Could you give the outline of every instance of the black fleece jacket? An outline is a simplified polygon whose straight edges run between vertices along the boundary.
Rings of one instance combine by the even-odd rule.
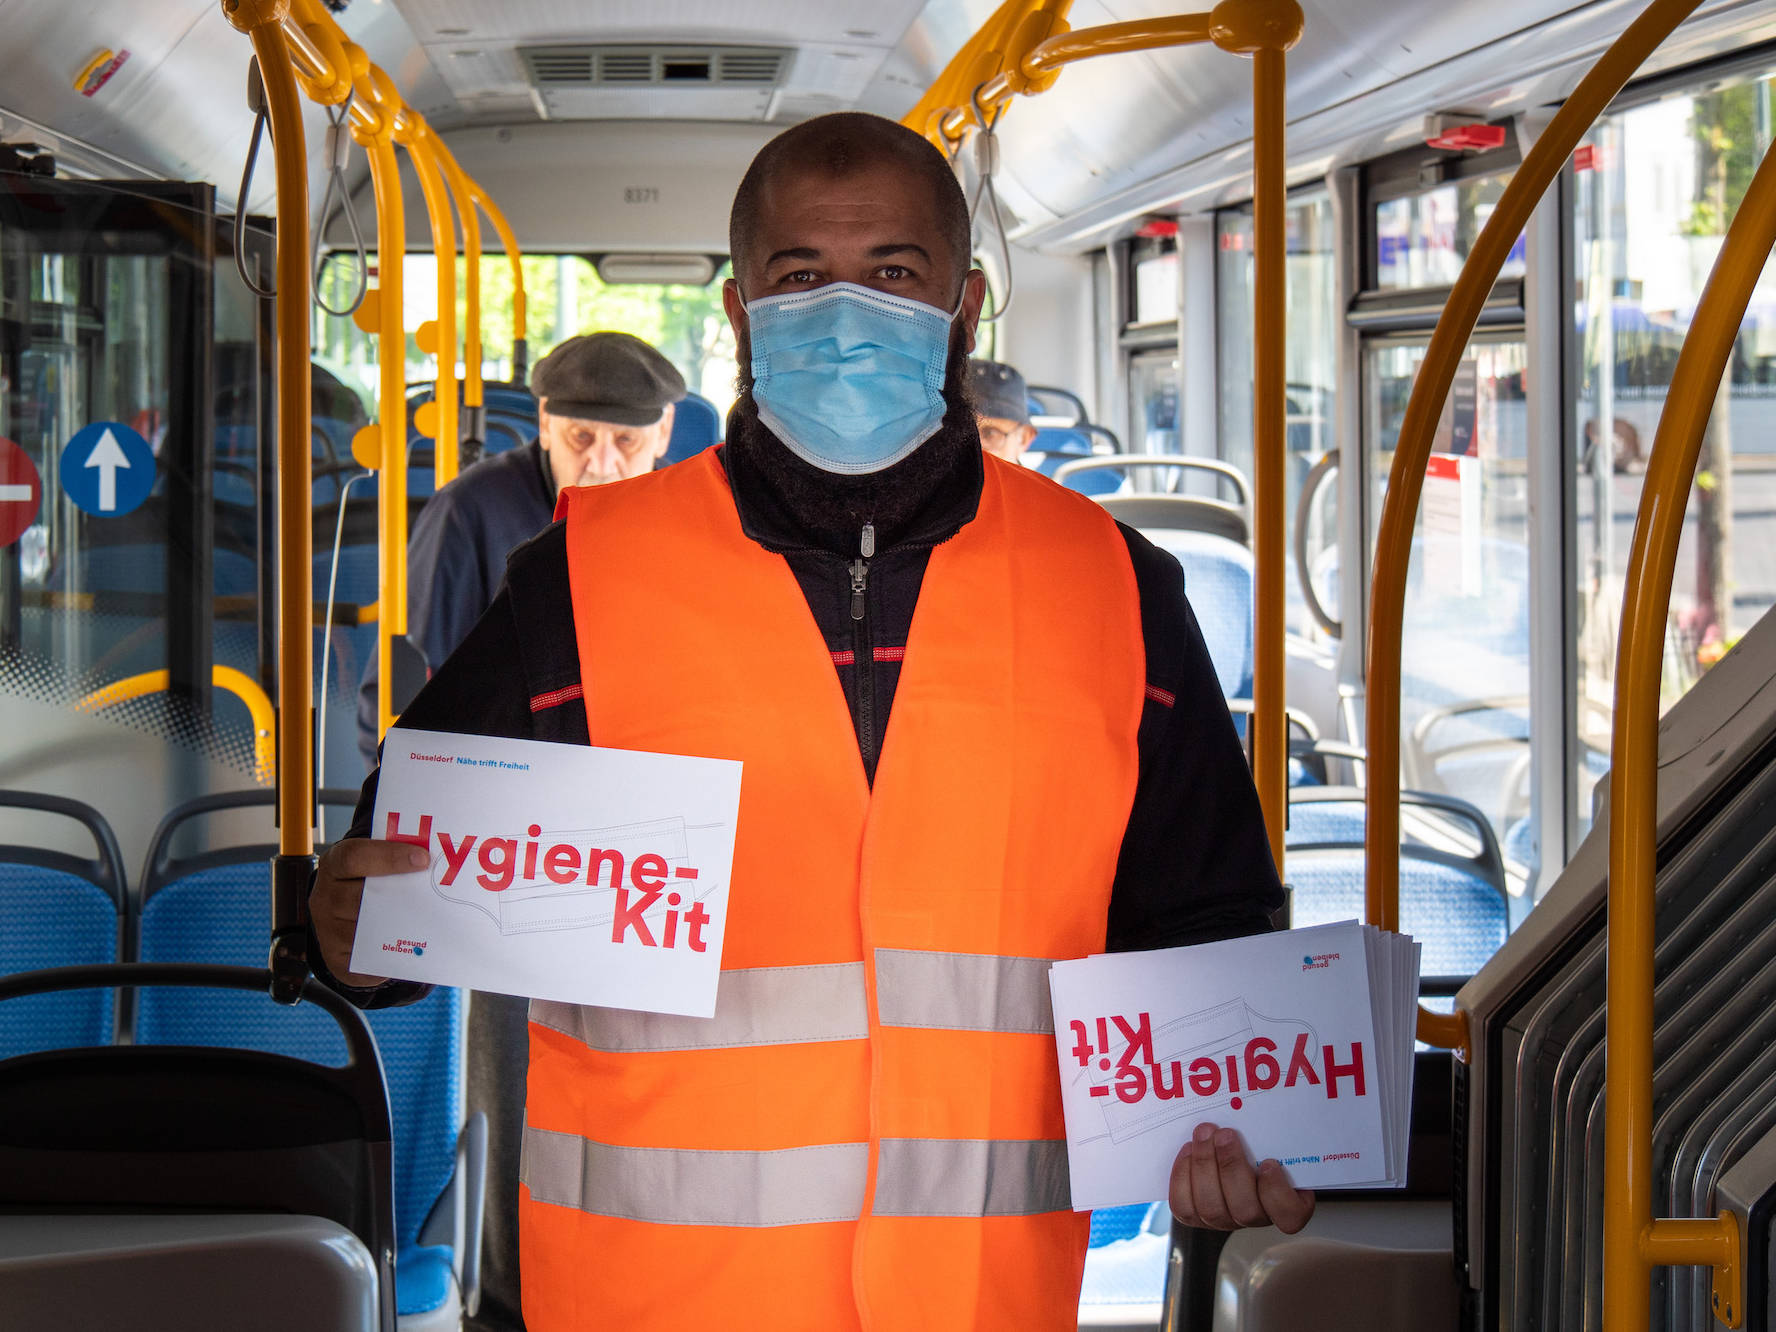
[[[1176,560],[1128,527],[1121,527],[1138,587],[1147,672],[1147,698],[1138,731],[1138,780],[1107,913],[1107,948],[1117,952],[1197,943],[1264,931],[1283,900],[1253,785]],[[844,684],[867,773],[871,778],[887,731],[904,648],[930,553],[975,516],[984,472],[978,451],[940,485],[889,545],[876,550],[859,580],[859,549],[834,550],[795,520],[744,449],[727,447],[720,454],[746,536],[784,557],[798,581]],[[487,611],[401,715],[407,727],[509,738],[590,743],[583,698],[556,699],[582,680],[572,619],[564,526],[558,522],[512,552],[504,584]],[[368,1008],[410,1002],[428,987],[402,981],[357,991],[331,980],[311,940],[310,956],[320,977]],[[377,780],[373,771],[364,786],[349,836],[369,836]]]

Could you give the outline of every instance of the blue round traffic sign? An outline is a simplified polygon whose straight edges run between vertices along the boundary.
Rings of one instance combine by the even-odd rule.
[[[62,490],[83,512],[102,517],[120,516],[138,508],[149,495],[155,479],[156,460],[151,448],[139,433],[120,422],[98,420],[75,433],[60,455],[59,472]]]

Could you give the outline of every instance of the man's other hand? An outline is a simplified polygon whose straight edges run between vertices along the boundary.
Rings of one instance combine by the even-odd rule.
[[[349,968],[365,877],[406,873],[425,868],[430,861],[425,848],[404,842],[349,838],[336,843],[320,859],[316,880],[309,899],[310,917],[325,965],[334,977],[351,987],[370,988],[384,983],[386,978],[350,972]]]
[[[1254,1167],[1236,1130],[1205,1124],[1197,1126],[1193,1139],[1179,1153],[1172,1169],[1169,1202],[1174,1216],[1183,1224],[1216,1231],[1272,1225],[1290,1235],[1303,1229],[1315,1209],[1315,1194],[1293,1188],[1281,1163],[1270,1159]]]

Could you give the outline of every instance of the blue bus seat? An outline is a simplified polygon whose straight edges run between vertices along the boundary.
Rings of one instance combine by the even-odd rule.
[[[1083,426],[1039,428],[1026,454],[1035,458],[1037,470],[1052,478],[1060,467],[1070,461],[1093,456],[1092,433]],[[1119,490],[1125,480],[1122,472],[1107,469],[1085,473],[1064,483],[1068,488],[1090,496],[1109,495]]]
[[[1423,945],[1421,976],[1466,977],[1475,973],[1503,943],[1509,930],[1505,872],[1499,846],[1483,813],[1464,802],[1442,795],[1408,791],[1401,794],[1403,814],[1419,810],[1476,850],[1465,854],[1440,838],[1433,844],[1403,820],[1400,873],[1400,929]],[[1365,876],[1363,792],[1350,787],[1303,787],[1290,790],[1290,825],[1285,837],[1285,877],[1292,889],[1292,926],[1301,927],[1363,917]]]
[[[0,810],[27,810],[61,816],[79,823],[95,844],[91,859],[41,847],[0,844],[0,976],[63,966],[107,964],[117,962],[125,912],[125,877],[115,835],[99,811],[72,799],[24,791],[0,791]],[[0,1060],[27,1053],[111,1043],[116,1026],[116,992],[94,989],[35,995],[0,1006]]]
[[[1171,1218],[1166,1202],[1095,1210],[1080,1297],[1080,1326],[1157,1326],[1164,1300],[1169,1258]]]
[[[486,382],[483,386],[483,406],[490,414],[496,411],[513,416],[528,418],[533,432],[535,427],[538,403],[527,387],[511,383],[499,382]]]
[[[428,1217],[468,1180],[456,1181],[460,1141],[464,1141],[464,996],[457,990],[441,986],[413,1004],[364,1013],[381,1055],[394,1131],[394,1154],[397,1311],[406,1316],[444,1308],[453,1296],[452,1268],[472,1259],[446,1245],[420,1241]],[[157,829],[141,879],[136,960],[155,963],[263,964],[269,937],[266,860],[276,851],[271,844],[236,846],[175,858],[171,852],[180,829],[214,811],[257,806],[270,813],[274,793],[255,789],[202,797],[171,811]],[[165,988],[143,991],[138,998],[133,1036],[139,1045],[213,1046],[265,1051],[334,1067],[346,1062],[346,1046],[337,1024],[318,1011],[281,1011],[241,992]],[[353,805],[356,792],[323,792],[324,803]],[[470,1217],[470,1232],[478,1245],[479,1219]]]
[[[1254,567],[1250,550],[1235,541],[1204,532],[1163,528],[1142,528],[1142,535],[1175,557],[1183,569],[1186,596],[1200,627],[1225,698],[1232,700],[1251,698],[1254,666],[1253,631]]]
[[[689,393],[677,403],[668,448],[661,461],[662,466],[685,460],[720,442],[723,431],[723,423],[714,405],[707,399],[695,393]]]

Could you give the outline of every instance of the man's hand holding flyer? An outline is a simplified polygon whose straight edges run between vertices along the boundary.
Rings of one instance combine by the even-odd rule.
[[[387,734],[374,818],[374,836],[424,845],[432,857],[427,870],[366,881],[350,966],[356,972],[579,1003],[705,1017],[714,1015],[739,799],[740,762],[395,728]]]
[[[1200,1123],[1238,1128],[1255,1157],[1280,1159],[1297,1188],[1399,1187],[1404,1183],[1420,946],[1408,938],[1350,922],[1182,948],[1089,957],[1053,964],[1050,975],[1075,1209],[1143,1203],[1163,1194],[1174,1157]]]

